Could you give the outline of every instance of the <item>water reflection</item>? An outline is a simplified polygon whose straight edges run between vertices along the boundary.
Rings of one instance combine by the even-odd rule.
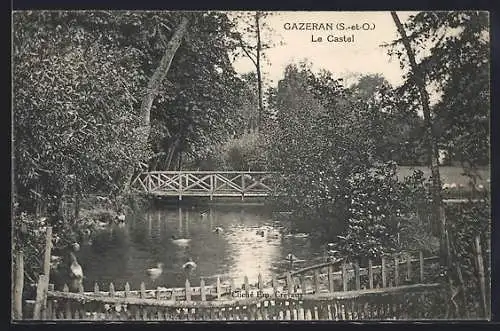
[[[182,208],[150,210],[127,221],[124,227],[115,226],[102,232],[93,241],[93,245],[83,246],[78,258],[84,269],[85,274],[84,287],[91,290],[95,281],[104,289],[108,288],[109,282],[113,282],[116,289],[122,289],[127,281],[133,288],[138,288],[141,282],[145,282],[147,288],[158,286],[183,286],[188,278],[193,285],[198,285],[202,276],[207,284],[214,284],[218,275],[222,282],[229,282],[232,278],[236,284],[242,284],[245,274],[251,282],[256,282],[260,272],[265,280],[270,280],[273,272],[284,272],[289,266],[285,258],[287,254],[292,253],[300,259],[312,260],[321,258],[322,252],[316,247],[312,246],[309,238],[291,238],[280,234],[280,224],[271,221],[271,215],[263,210],[239,205],[228,208]],[[149,277],[148,269],[158,268],[158,263],[162,263],[161,273],[155,273],[155,277]],[[182,268],[190,259],[196,264],[196,268]],[[182,243],[171,238],[190,239]],[[263,236],[257,234],[258,229],[265,231]]]

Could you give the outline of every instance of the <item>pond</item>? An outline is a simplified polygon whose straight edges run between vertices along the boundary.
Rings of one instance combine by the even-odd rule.
[[[279,274],[291,268],[286,256],[291,253],[299,259],[293,266],[293,269],[325,260],[325,247],[306,236],[288,234],[284,223],[273,221],[272,214],[261,206],[247,206],[241,205],[202,207],[178,207],[170,206],[151,209],[128,219],[122,226],[115,225],[99,233],[90,244],[84,244],[76,256],[84,271],[84,287],[86,291],[93,290],[94,283],[98,283],[101,289],[107,290],[110,282],[114,283],[116,290],[122,290],[127,281],[133,289],[138,289],[142,281],[147,288],[183,286],[188,278],[193,286],[198,286],[202,276],[207,285],[214,284],[218,276],[224,282],[229,282],[232,278],[236,284],[243,284],[245,274],[251,283],[257,281],[259,272],[265,281],[270,281],[272,273]],[[157,263],[163,263],[162,272],[155,280],[146,273],[148,268],[156,267]],[[191,258],[196,264],[196,269],[188,271],[182,267]],[[171,237],[190,239],[186,242],[178,242]],[[264,229],[264,233],[257,233]]]

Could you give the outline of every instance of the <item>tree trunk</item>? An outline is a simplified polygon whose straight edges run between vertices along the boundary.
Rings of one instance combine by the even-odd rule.
[[[263,110],[262,91],[262,85],[261,68],[260,64],[261,50],[261,41],[259,16],[260,16],[258,11],[255,15],[256,27],[257,40],[256,57],[256,70],[257,74],[258,94],[258,117],[257,128],[260,132],[261,127],[261,123]]]
[[[177,148],[179,144],[180,140],[179,136],[178,138],[177,136],[174,141],[169,147],[169,148],[166,159],[165,170],[169,170],[173,159],[174,159],[174,155]]]
[[[146,150],[150,133],[150,117],[152,105],[160,87],[162,82],[166,76],[168,72],[173,59],[181,43],[183,38],[187,31],[189,21],[187,17],[183,17],[181,22],[175,31],[172,37],[168,43],[163,56],[158,67],[157,68],[148,83],[147,89],[141,105],[140,112],[142,119],[141,128],[140,126],[139,131],[142,146]],[[126,177],[127,179],[124,189],[125,192],[129,190],[132,178],[133,178],[133,170],[130,170]]]
[[[144,135],[142,138],[146,144],[149,137],[150,129],[150,114],[151,108],[162,82],[166,76],[168,72],[174,56],[179,47],[188,27],[188,19],[184,17],[174,33],[174,34],[167,45],[164,55],[161,60],[159,65],[150,80],[147,87],[146,94],[143,99],[141,106],[142,126],[144,130]]]
[[[183,155],[182,150],[179,151],[178,162],[178,167],[177,167],[178,169],[176,170],[181,171],[182,169]]]
[[[434,218],[435,222],[440,225],[441,249],[441,258],[444,265],[448,265],[449,261],[449,245],[447,235],[446,222],[441,195],[441,184],[439,168],[439,158],[437,141],[433,134],[429,101],[429,96],[425,84],[424,77],[417,66],[414,53],[404,28],[395,11],[390,13],[394,21],[408,56],[411,69],[413,73],[413,79],[419,91],[424,118],[425,127],[428,152],[428,166],[430,167],[432,176],[432,199]]]

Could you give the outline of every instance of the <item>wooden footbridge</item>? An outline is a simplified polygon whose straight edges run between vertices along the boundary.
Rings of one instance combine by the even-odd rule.
[[[208,197],[212,200],[215,197],[241,197],[242,201],[245,197],[264,197],[272,194],[274,188],[272,184],[273,173],[269,172],[261,172],[249,171],[245,172],[239,171],[153,171],[139,174],[132,182],[131,188],[137,192],[145,193],[160,196],[178,197],[181,201],[183,196]]]

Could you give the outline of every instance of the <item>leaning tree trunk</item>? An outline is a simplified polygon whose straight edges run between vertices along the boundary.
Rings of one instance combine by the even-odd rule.
[[[441,184],[439,168],[439,158],[437,140],[433,132],[428,92],[427,92],[423,75],[416,63],[414,51],[411,46],[410,41],[400,20],[396,13],[392,11],[391,15],[394,21],[398,31],[401,36],[401,40],[406,50],[413,75],[414,81],[419,91],[424,118],[428,151],[428,161],[432,177],[432,199],[434,219],[440,226],[440,251],[441,265],[447,267],[447,276],[451,293],[457,293],[457,286],[464,290],[461,276],[462,272],[459,264],[455,264],[456,270],[452,259],[452,252],[447,228],[446,219],[441,193]]]
[[[255,16],[256,28],[257,39],[256,56],[256,70],[257,74],[258,94],[258,117],[257,128],[260,133],[261,128],[263,108],[262,93],[262,84],[261,67],[260,63],[261,53],[261,38],[259,16],[259,12],[256,12]]]
[[[142,148],[146,149],[148,142],[151,128],[150,123],[150,117],[152,105],[160,87],[170,68],[173,59],[181,43],[183,38],[187,31],[189,21],[187,17],[183,17],[181,22],[176,29],[172,37],[168,43],[163,56],[158,67],[149,81],[147,86],[146,93],[142,100],[140,111],[142,121],[139,130],[139,135]],[[128,191],[133,175],[133,171],[130,171],[127,177],[125,191]]]

